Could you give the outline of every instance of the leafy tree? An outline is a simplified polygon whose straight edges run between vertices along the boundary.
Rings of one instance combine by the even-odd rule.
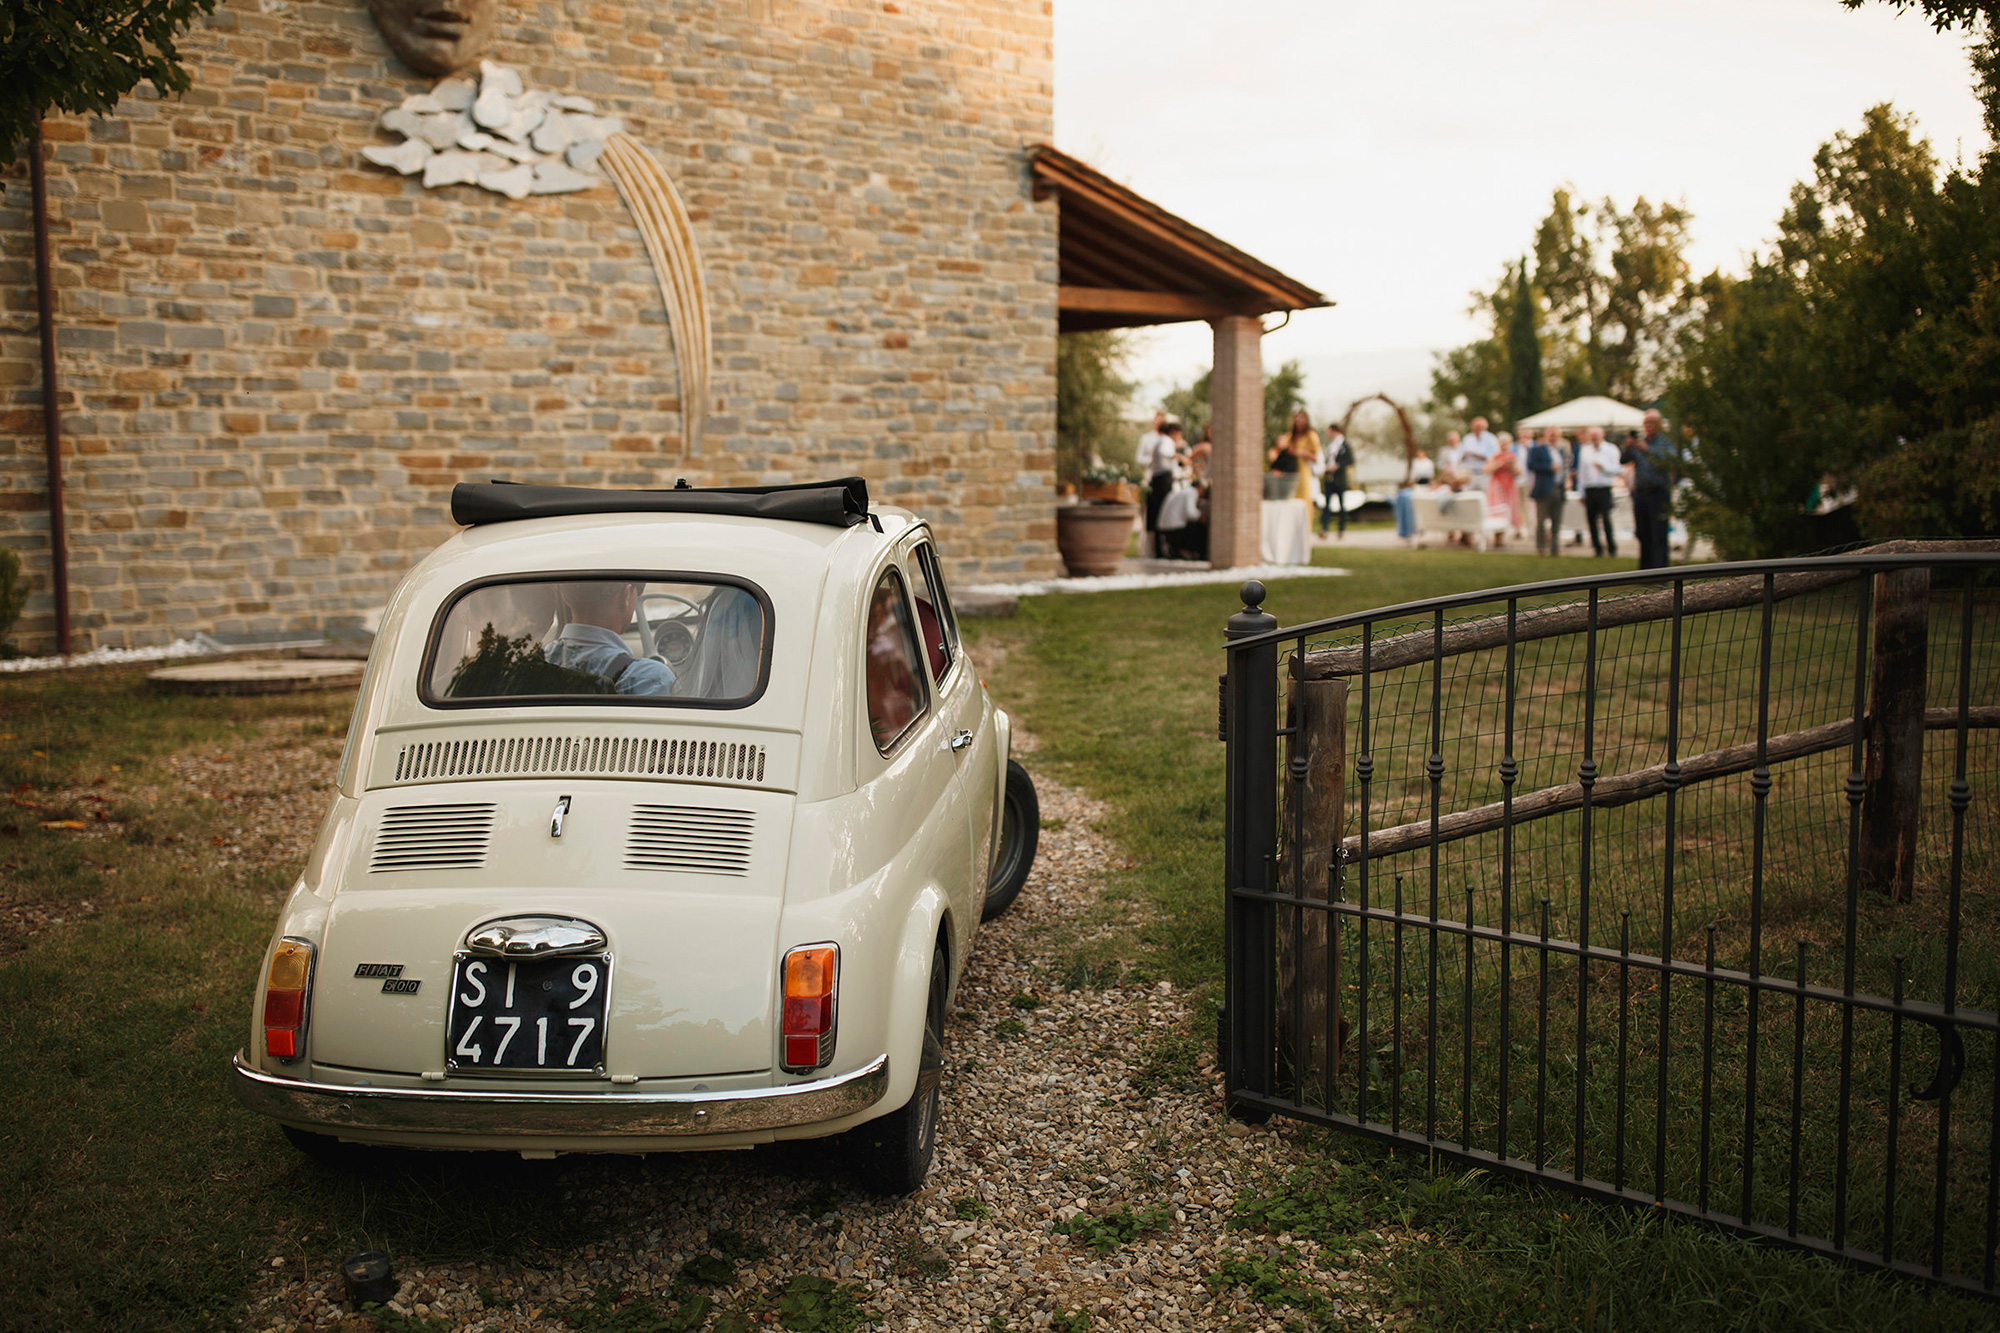
[[[1503,415],[1502,408],[1509,400],[1511,365],[1506,340],[1496,335],[1511,324],[1517,280],[1515,265],[1510,262],[1504,275],[1491,292],[1474,293],[1469,313],[1488,322],[1495,333],[1440,355],[1433,369],[1430,402],[1436,409],[1464,416],[1486,415],[1497,418]]]
[[[1433,371],[1432,404],[1494,415],[1514,402],[1516,314],[1524,279],[1534,304],[1542,392],[1534,397],[1545,402],[1550,386],[1561,399],[1597,393],[1644,404],[1659,398],[1672,374],[1680,333],[1694,312],[1688,301],[1684,257],[1691,215],[1677,204],[1653,204],[1641,196],[1627,211],[1608,198],[1595,205],[1578,203],[1566,186],[1553,191],[1550,212],[1535,230],[1533,263],[1508,264],[1495,288],[1474,294],[1471,312],[1491,330],[1485,337],[1442,355]],[[1525,385],[1533,373],[1523,365],[1520,382]]]
[[[1306,408],[1303,394],[1304,375],[1296,359],[1282,363],[1278,370],[1265,377],[1263,395],[1263,439],[1266,444],[1289,432],[1293,413]]]
[[[39,116],[50,108],[75,114],[107,114],[141,81],[150,81],[161,96],[186,92],[192,81],[182,64],[176,38],[200,15],[213,12],[216,0],[8,0],[0,9],[0,168],[12,163]]]
[[[1264,379],[1263,404],[1264,439],[1267,443],[1289,430],[1292,413],[1304,408],[1304,373],[1294,359],[1285,363]],[[1161,409],[1183,422],[1191,439],[1212,420],[1212,371],[1205,371],[1189,385],[1174,385],[1162,398]]]
[[[1975,89],[1981,98],[1987,132],[1996,149],[2000,149],[2000,21],[2000,4],[1992,0],[1884,0],[1900,13],[1914,9],[1923,13],[1939,32],[1962,29],[1975,38],[1969,52],[1975,76]],[[1840,0],[1849,10],[1861,8],[1869,0]]]
[[[1163,396],[1161,406],[1163,411],[1182,422],[1190,441],[1197,437],[1201,428],[1210,424],[1212,412],[1211,397],[1212,372],[1205,371],[1189,385],[1184,386],[1177,384]]]
[[[1513,307],[1507,327],[1507,347],[1509,374],[1508,389],[1509,421],[1517,421],[1541,410],[1543,403],[1543,373],[1535,296],[1531,290],[1525,260],[1517,272]]]
[[[1098,330],[1059,335],[1057,357],[1057,474],[1060,481],[1076,483],[1093,455],[1109,449],[1118,462],[1131,461],[1132,447],[1128,442],[1122,450],[1111,443],[1122,427],[1124,413],[1136,384],[1123,378],[1123,368],[1130,351],[1129,337],[1123,330]]]
[[[1836,135],[1814,158],[1814,178],[1795,186],[1775,243],[1740,281],[1712,277],[1703,284],[1704,317],[1685,338],[1685,370],[1672,392],[1678,411],[1699,433],[1693,517],[1728,555],[1776,555],[1822,548],[1830,536],[1810,511],[1814,495],[1853,490],[1864,536],[1993,533],[2000,424],[2000,179],[2000,170],[1945,173],[1909,119],[1883,104],[1868,110],[1857,133]]]

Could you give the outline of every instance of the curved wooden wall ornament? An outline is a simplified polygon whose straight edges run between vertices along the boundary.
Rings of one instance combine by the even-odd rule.
[[[627,134],[617,133],[608,136],[600,163],[614,182],[637,224],[657,276],[667,314],[677,362],[686,456],[699,457],[708,402],[712,342],[707,293],[699,251],[686,208],[672,181],[651,153]]]

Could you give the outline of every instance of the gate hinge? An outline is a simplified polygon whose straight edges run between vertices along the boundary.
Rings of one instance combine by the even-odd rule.
[[[1226,743],[1228,739],[1227,732],[1227,674],[1223,673],[1217,676],[1217,740]]]

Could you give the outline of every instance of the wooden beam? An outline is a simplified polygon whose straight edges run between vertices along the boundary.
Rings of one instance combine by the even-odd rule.
[[[1132,193],[1130,203],[1111,192],[1122,188],[1107,180],[1103,185],[1057,169],[1055,161],[1045,155],[1036,158],[1036,174],[1054,177],[1066,211],[1076,201],[1114,220],[1122,229],[1152,238],[1156,242],[1195,261],[1227,268],[1236,279],[1267,292],[1274,302],[1270,309],[1300,309],[1325,304],[1324,297],[1151,203]],[[1158,211],[1157,219],[1142,212],[1142,207]]]
[[[1843,720],[1768,738],[1765,748],[1767,765],[1805,757],[1852,744],[1852,719]],[[1662,764],[1629,773],[1598,778],[1588,801],[1596,809],[1620,806],[1663,794],[1669,788],[1667,765]],[[1677,783],[1682,790],[1694,783],[1747,772],[1758,765],[1758,746],[1752,741],[1680,760]],[[1514,798],[1510,822],[1517,825],[1580,809],[1586,803],[1580,781],[1547,788]],[[1439,818],[1438,841],[1450,842],[1498,830],[1510,821],[1505,803],[1494,803]],[[1371,861],[1428,847],[1432,824],[1426,819],[1369,832],[1366,848]],[[1925,709],[1922,723],[1926,730],[1954,730],[1958,725],[1957,709]],[[1968,709],[1968,729],[2000,728],[2000,707],[1981,706]],[[1359,856],[1362,841],[1358,835],[1345,838],[1343,844],[1351,856]]]
[[[1506,616],[1493,616],[1446,626],[1440,650],[1429,628],[1373,642],[1369,656],[1369,671],[1378,672],[1446,657],[1504,647],[1509,638]],[[1764,577],[1752,575],[1701,582],[1699,565],[1660,571],[1662,575],[1687,578],[1682,609],[1684,615],[1740,608],[1761,603]],[[1638,594],[1599,599],[1596,626],[1601,631],[1626,625],[1668,619],[1673,615],[1673,590],[1666,588]],[[1585,602],[1571,602],[1556,607],[1532,609],[1517,614],[1514,633],[1516,644],[1586,631],[1590,612]],[[1782,601],[1863,577],[1873,571],[1851,568],[1780,574],[1773,579],[1773,601]],[[1305,680],[1360,675],[1363,649],[1357,645],[1307,653],[1303,668],[1293,667]],[[1854,555],[2000,550],[2000,541],[1985,539],[1931,541],[1898,539],[1855,551]]]
[[[1183,293],[1071,286],[1065,285],[1058,288],[1058,309],[1102,313],[1164,315],[1192,320],[1217,318],[1229,315],[1254,315],[1269,309],[1266,303],[1251,297],[1233,298]]]

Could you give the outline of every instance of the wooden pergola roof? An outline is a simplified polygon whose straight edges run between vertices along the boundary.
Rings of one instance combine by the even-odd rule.
[[[1045,144],[1029,149],[1035,199],[1059,198],[1059,328],[1061,332],[1127,327],[1324,307],[1333,304],[1316,291],[1169,212],[1065,153]]]

